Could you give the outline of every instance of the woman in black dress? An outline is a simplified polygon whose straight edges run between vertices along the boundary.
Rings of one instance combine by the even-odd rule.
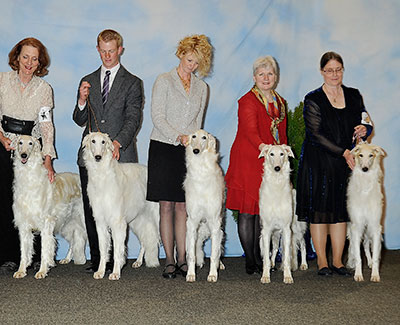
[[[344,69],[342,57],[334,52],[327,52],[322,57],[320,63],[321,74],[325,83],[319,88],[307,94],[304,101],[304,118],[306,130],[306,137],[304,141],[299,166],[299,172],[297,186],[297,205],[296,212],[300,221],[306,221],[310,223],[311,236],[317,255],[318,275],[331,275],[332,271],[341,275],[350,275],[342,262],[342,257],[346,236],[346,222],[349,221],[346,206],[346,193],[348,176],[354,165],[354,158],[350,151],[358,137],[365,139],[372,132],[372,126],[364,106],[362,96],[357,89],[345,87],[342,83]],[[326,246],[328,233],[330,237],[332,246],[332,260],[331,269],[329,268],[326,253]]]

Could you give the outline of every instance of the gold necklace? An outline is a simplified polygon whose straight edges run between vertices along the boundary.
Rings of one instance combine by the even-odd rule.
[[[177,69],[177,73],[179,77],[186,92],[189,93],[190,87],[191,75],[189,75],[189,79],[188,80],[184,80],[180,75]]]
[[[337,95],[335,96],[334,96],[330,93],[329,92],[327,87],[326,86],[325,84],[325,90],[328,96],[332,98],[330,99],[332,99],[334,103],[336,103],[336,99],[341,95],[342,88],[340,86],[340,89]]]

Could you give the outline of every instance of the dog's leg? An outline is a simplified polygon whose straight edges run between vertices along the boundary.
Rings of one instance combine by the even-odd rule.
[[[64,259],[61,259],[59,262],[59,264],[67,264],[71,262],[73,254],[72,251],[72,245],[69,241],[69,246],[68,251]]]
[[[286,284],[292,284],[293,280],[290,269],[291,263],[290,258],[291,260],[290,242],[291,244],[291,234],[290,225],[288,225],[283,229],[282,233],[283,255],[283,282]]]
[[[375,225],[372,227],[374,230],[372,234],[372,269],[370,281],[375,282],[380,282],[379,268],[379,264],[381,251],[381,226],[379,225]]]
[[[300,270],[307,270],[308,268],[308,266],[306,258],[306,245],[304,237],[304,235],[303,233],[301,234],[300,243],[301,261]],[[297,257],[296,255],[296,259],[297,261]]]
[[[102,222],[97,222],[96,225],[98,236],[100,255],[100,261],[98,270],[93,275],[94,279],[101,279],[103,278],[105,274],[106,264],[109,258],[110,239],[107,226]]]
[[[198,226],[195,221],[195,217],[188,213],[187,225],[186,240],[186,256],[188,267],[188,269],[186,277],[186,281],[189,282],[195,282],[196,280],[195,267],[195,258],[196,260],[195,251],[195,245],[197,234],[197,226]]]
[[[292,271],[296,271],[298,268],[298,248],[296,234],[293,233],[292,235],[291,242],[291,269]]]
[[[135,262],[133,263],[132,264],[132,268],[139,268],[141,267],[143,263],[144,252],[144,248],[141,244],[140,249],[140,250],[137,258]]]
[[[71,243],[73,255],[74,264],[78,265],[82,265],[86,263],[85,249],[86,245],[86,231],[83,227],[79,226],[74,230],[73,237],[73,242]]]
[[[211,235],[211,250],[210,267],[210,271],[207,280],[209,282],[217,282],[218,276],[218,270],[221,252],[221,246],[223,234],[220,223],[216,222],[214,225],[210,225],[211,230],[212,228]]]
[[[19,268],[13,275],[14,278],[22,278],[27,275],[26,268],[30,265],[32,261],[33,251],[33,246],[34,236],[31,230],[27,225],[22,227],[18,227],[19,233],[20,243],[20,247],[21,255]]]
[[[266,283],[270,283],[270,274],[271,262],[269,254],[270,254],[270,240],[271,230],[264,226],[262,227],[261,233],[260,244],[262,248],[263,267],[263,271],[261,279],[261,283],[265,284]]]
[[[121,272],[122,267],[125,263],[125,243],[127,228],[127,224],[124,222],[120,222],[112,225],[111,229],[113,241],[114,249],[114,263],[113,272],[109,276],[109,280],[119,280]],[[121,217],[121,221],[125,219],[124,217]]]
[[[351,261],[350,264],[354,264],[355,269],[354,280],[358,282],[364,281],[364,279],[362,273],[362,265],[360,249],[361,241],[361,234],[363,230],[363,227],[358,225],[354,223],[351,223],[350,233],[350,237],[349,256]]]
[[[278,252],[279,248],[280,239],[280,235],[279,232],[273,232],[271,242],[272,240],[272,250],[270,260],[271,258],[271,268],[275,270],[276,270],[275,261],[276,263],[276,256]]]
[[[367,260],[367,264],[369,268],[372,268],[372,259],[371,250],[374,248],[372,247],[371,246],[371,239],[373,239],[368,236],[370,235],[365,234],[364,237],[363,242],[364,252]]]
[[[203,268],[203,267],[205,263],[205,256],[203,247],[204,245],[205,240],[210,237],[211,233],[209,227],[211,226],[201,221],[196,234],[197,235],[196,244],[196,251],[195,255],[196,259],[196,264],[199,268]]]
[[[48,216],[45,221],[44,228],[41,232],[42,245],[41,250],[41,262],[39,271],[35,275],[35,279],[42,279],[46,277],[50,267],[54,265],[54,259],[56,243],[54,236],[55,218]]]

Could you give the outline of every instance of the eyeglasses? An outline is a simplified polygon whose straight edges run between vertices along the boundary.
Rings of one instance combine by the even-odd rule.
[[[327,74],[328,75],[332,75],[336,73],[337,74],[342,74],[344,70],[343,66],[342,68],[330,69],[323,70],[323,72]]]

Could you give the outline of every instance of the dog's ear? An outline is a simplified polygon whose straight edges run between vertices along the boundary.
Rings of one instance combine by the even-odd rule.
[[[81,146],[83,150],[88,144],[90,140],[91,136],[92,131],[91,133],[90,131],[90,133],[86,135],[82,141],[82,145]]]
[[[373,151],[378,155],[382,156],[382,157],[386,156],[386,153],[385,152],[381,147],[377,146],[373,146]]]
[[[34,146],[34,151],[38,152],[42,154],[43,154],[42,152],[41,145],[38,139],[37,139],[33,137],[31,137],[32,142],[33,140]]]
[[[360,146],[358,145],[354,147],[350,152],[354,155],[355,155],[359,152],[360,148]]]
[[[294,155],[290,146],[283,144],[283,147],[286,152],[288,155],[290,157],[294,158]]]
[[[209,134],[208,135],[208,143],[207,147],[208,151],[212,152],[216,152],[216,139],[213,135]]]
[[[259,158],[265,157],[265,153],[271,148],[271,145],[267,144],[266,144],[261,148],[260,153],[258,157]]]
[[[105,134],[106,136],[106,148],[112,152],[114,151],[114,147],[113,142],[109,136],[107,135],[109,134]]]
[[[19,142],[20,138],[20,136],[18,136],[12,140],[10,145],[12,149],[13,147],[15,150]]]

